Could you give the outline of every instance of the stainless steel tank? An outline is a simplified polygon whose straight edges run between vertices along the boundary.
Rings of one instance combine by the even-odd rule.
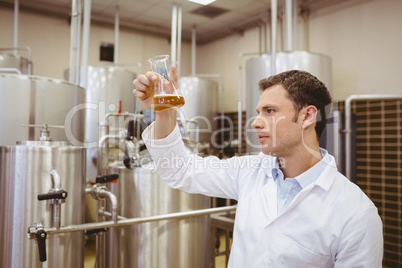
[[[14,268],[29,267],[84,267],[84,232],[76,232],[53,235],[48,235],[46,239],[47,261],[43,263],[39,261],[38,246],[34,241],[27,238],[27,229],[35,223],[41,223],[45,227],[52,227],[55,221],[53,208],[49,201],[38,201],[38,195],[47,193],[59,184],[60,188],[65,190],[68,195],[65,202],[61,204],[60,222],[61,226],[84,223],[85,203],[85,149],[58,142],[38,142],[27,142],[20,145],[10,146],[0,146],[0,213],[1,217],[0,226],[0,267]],[[52,169],[59,175],[59,183],[54,182],[51,178]]]
[[[31,70],[31,62],[27,59],[18,55],[16,55],[8,53],[3,53],[5,54],[0,54],[0,72],[2,68],[3,69],[14,69],[18,70],[22,74],[30,74]]]
[[[80,87],[61,80],[45,77],[37,76],[6,74],[0,74],[0,127],[3,131],[0,132],[0,145],[15,145],[18,140],[37,140],[40,135],[40,129],[36,127],[28,127],[25,125],[40,125],[47,124],[53,126],[62,126],[65,128],[52,128],[52,135],[53,140],[70,142],[76,145],[81,145],[84,141],[84,128],[85,110],[83,106],[85,102],[85,93],[84,89]]]
[[[245,125],[248,132],[243,132],[246,140],[246,151],[250,154],[255,154],[261,152],[261,146],[258,141],[258,137],[251,127],[251,124],[256,113],[256,108],[261,92],[258,86],[259,81],[272,75],[272,54],[265,54],[251,59],[246,62],[246,120]],[[278,52],[276,55],[276,73],[292,70],[301,70],[306,71],[312,74],[322,81],[331,93],[332,81],[332,72],[331,59],[328,57],[323,55],[302,51],[295,51],[293,52]]]
[[[178,220],[169,220],[145,223],[123,227],[109,229],[107,233],[107,267],[152,268],[156,267],[173,268],[203,268],[211,266],[210,220],[208,215]],[[117,197],[119,205],[119,215],[129,218],[150,216],[192,210],[210,208],[210,198],[202,195],[185,193],[168,187],[160,178],[156,172],[154,164],[146,151],[142,151],[141,167],[127,169],[123,166],[110,167],[109,173],[120,174],[117,183],[110,183],[110,189]]]
[[[179,109],[179,116],[181,110],[186,120],[191,120],[197,123],[199,130],[197,133],[196,129],[196,125],[190,122],[186,122],[186,130],[191,140],[197,140],[197,135],[200,142],[210,143],[212,142],[216,142],[213,138],[212,134],[216,131],[218,122],[220,125],[220,121],[216,118],[218,111],[218,83],[210,79],[197,77],[183,77],[179,79],[179,87],[185,99],[185,105]]]
[[[87,144],[93,144],[99,142],[99,123],[105,120],[106,114],[111,113],[118,113],[120,102],[121,100],[121,113],[127,112],[132,113],[135,111],[135,98],[132,92],[134,88],[132,83],[135,78],[136,74],[123,68],[114,66],[101,66],[99,67],[89,66],[87,71],[88,73],[86,93],[86,101],[89,109],[86,110],[85,129],[85,140]],[[96,158],[97,150],[95,146],[89,146],[87,155],[88,159],[87,164],[87,168],[88,178],[95,178],[97,175]],[[109,133],[114,134],[120,130],[126,128],[124,120],[116,120],[114,116],[109,123],[110,126]]]

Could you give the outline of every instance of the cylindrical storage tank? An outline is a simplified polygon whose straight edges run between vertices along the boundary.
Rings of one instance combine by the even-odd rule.
[[[258,84],[259,81],[272,75],[272,54],[265,54],[251,59],[246,62],[246,117],[247,121],[245,123],[246,127],[244,132],[246,144],[246,151],[250,154],[257,154],[262,150],[255,131],[251,129],[251,124],[257,114],[256,109],[261,93]],[[315,76],[326,85],[329,91],[331,92],[332,79],[332,70],[331,59],[328,57],[323,55],[302,51],[295,51],[293,52],[278,52],[276,55],[276,73],[292,70],[301,70],[306,71]]]
[[[17,55],[6,53],[2,54],[0,54],[0,69],[16,69],[22,73],[20,74],[30,74],[30,68],[31,62],[27,59],[18,55]]]
[[[27,229],[36,223],[40,223],[46,228],[52,227],[59,221],[55,221],[54,205],[49,201],[38,201],[38,195],[47,193],[54,188],[64,189],[68,194],[65,202],[61,204],[60,226],[64,226],[84,223],[85,217],[85,150],[81,147],[72,146],[58,142],[49,142],[35,141],[13,146],[0,146],[0,213],[1,217],[0,226],[0,267],[14,268],[27,267],[63,267],[67,268],[84,266],[84,232],[76,232],[47,235],[46,244],[47,262],[39,261],[38,245],[35,241],[27,238]],[[50,176],[52,170],[56,171],[60,178],[58,183]]]
[[[212,143],[217,142],[212,134],[217,130],[217,125],[221,121],[216,117],[218,112],[218,83],[210,79],[197,77],[183,77],[179,79],[179,87],[185,99],[185,105],[179,110],[179,114],[183,113],[185,120],[195,121],[197,124],[187,121],[185,129],[190,139],[194,141],[198,141],[202,143]],[[198,124],[198,134],[196,129]]]
[[[0,74],[0,112],[3,116],[0,116],[0,145],[15,145],[18,140],[38,140],[41,128],[37,127],[28,127],[25,125],[40,125],[47,124],[51,126],[60,126],[64,128],[50,128],[53,140],[70,142],[75,145],[81,145],[84,141],[84,128],[85,110],[83,106],[85,102],[85,93],[84,89],[68,82],[51,78],[38,76]]]
[[[106,114],[111,113],[118,113],[121,100],[121,113],[127,112],[132,113],[135,111],[135,97],[132,92],[134,88],[132,83],[136,76],[133,72],[120,67],[110,66],[103,66],[99,67],[89,66],[87,71],[88,73],[86,93],[86,100],[88,108],[86,111],[85,128],[85,139],[88,145],[87,161],[88,167],[87,166],[88,179],[94,179],[98,175],[96,166],[97,144],[99,140],[99,124],[105,120]],[[109,133],[114,134],[120,129],[125,129],[127,126],[123,118],[115,119],[118,117],[110,117],[109,125],[110,125]]]
[[[211,254],[210,221],[209,215],[175,220],[165,220],[109,229],[106,235],[107,247],[106,255],[108,267],[152,268],[156,267],[175,268],[200,268],[211,267]],[[210,208],[210,198],[202,195],[190,194],[170,188],[163,182],[155,171],[155,166],[147,152],[143,150],[141,160],[142,166],[130,170],[123,167],[111,167],[108,173],[119,174],[118,182],[109,184],[111,191],[117,196],[119,207],[119,214],[127,218],[146,217],[177,212]]]

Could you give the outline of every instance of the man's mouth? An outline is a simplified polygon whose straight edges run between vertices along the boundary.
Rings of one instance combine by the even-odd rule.
[[[265,141],[264,140],[269,138],[269,136],[268,135],[258,134],[257,134],[259,142]]]

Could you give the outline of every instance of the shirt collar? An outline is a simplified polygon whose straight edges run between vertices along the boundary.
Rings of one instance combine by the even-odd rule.
[[[317,179],[328,165],[331,164],[332,160],[330,156],[327,151],[327,150],[320,148],[320,153],[322,158],[319,162],[309,169],[301,174],[294,178],[300,185],[302,189],[306,187],[316,181]],[[277,175],[281,172],[280,169],[279,160],[276,158],[275,164],[273,166],[271,172],[271,174],[266,174],[272,177],[275,181],[277,177]],[[320,184],[317,185],[321,186]]]
[[[320,151],[322,159],[312,167],[306,171],[294,178],[298,181],[302,188],[306,187],[312,183],[317,180],[317,179],[324,170],[326,167],[329,160],[329,156],[328,152],[324,149],[320,148]]]

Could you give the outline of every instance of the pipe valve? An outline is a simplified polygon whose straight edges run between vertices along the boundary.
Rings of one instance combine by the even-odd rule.
[[[35,239],[38,245],[39,259],[41,262],[45,262],[47,260],[46,247],[46,240],[47,234],[42,224],[40,223],[34,223],[34,225],[28,228],[28,238],[31,239]]]
[[[61,180],[59,175],[57,171],[53,170],[50,172],[52,187],[46,194],[39,194],[37,197],[39,201],[46,200],[50,200],[48,201],[52,204],[59,204],[64,203],[66,198],[69,194],[63,189],[61,189]]]

